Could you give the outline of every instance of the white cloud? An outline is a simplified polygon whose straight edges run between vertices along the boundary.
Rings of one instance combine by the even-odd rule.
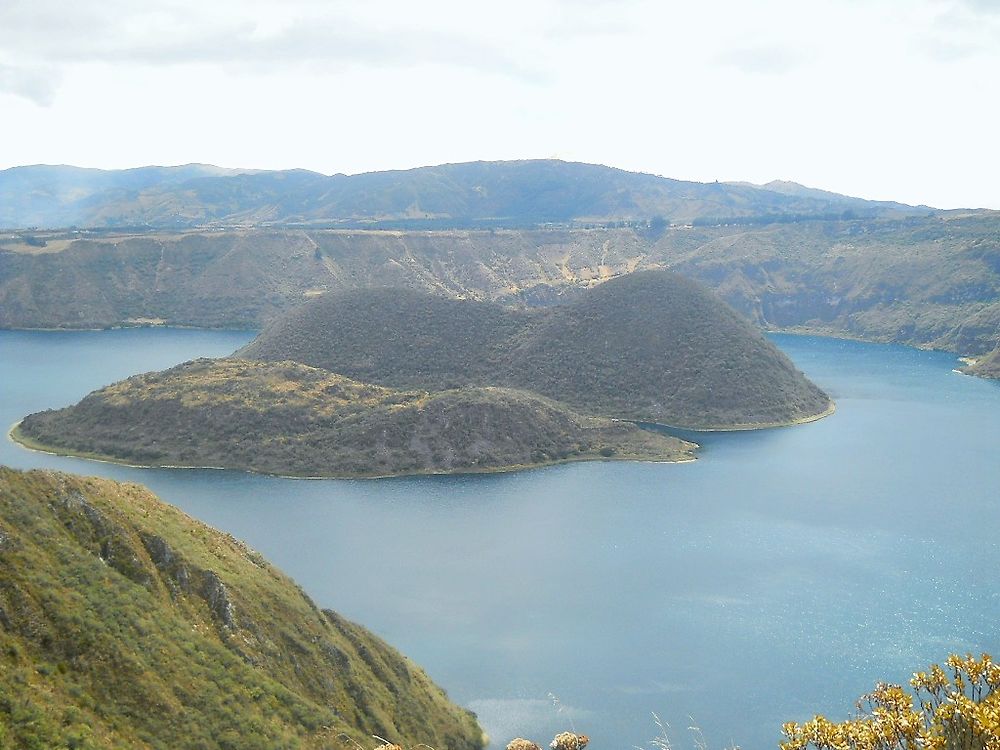
[[[102,63],[159,65],[215,64],[271,66],[317,62],[337,62],[366,65],[406,65],[428,63],[460,66],[505,74],[525,75],[529,68],[479,37],[424,25],[395,21],[392,13],[380,22],[345,14],[324,12],[310,3],[289,4],[300,12],[282,20],[263,14],[217,14],[219,5],[211,5],[212,13],[204,13],[205,4],[158,3],[124,6],[75,6],[66,15],[59,4],[45,3],[33,8],[18,2],[0,9],[0,27],[4,29],[0,54],[43,60],[47,63]]]
[[[49,70],[34,68],[25,68],[7,65],[0,63],[0,93],[12,94],[21,97],[39,106],[46,107],[53,103],[54,99],[58,74]]]
[[[726,65],[730,65],[744,72],[753,74],[776,75],[790,72],[803,63],[803,56],[791,48],[776,46],[759,46],[736,48],[724,51],[717,57],[718,61]]]
[[[971,10],[978,12],[993,13],[1000,13],[1000,0],[958,0],[959,4],[964,6]]]

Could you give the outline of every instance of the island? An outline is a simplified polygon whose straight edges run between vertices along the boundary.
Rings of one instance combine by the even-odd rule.
[[[270,324],[256,339],[227,359],[191,361],[162,372],[140,375],[96,391],[74,406],[29,415],[13,430],[13,437],[31,448],[144,465],[235,468],[283,475],[359,477],[405,474],[499,471],[577,460],[691,461],[696,446],[657,428],[748,429],[807,422],[832,412],[833,402],[754,327],[700,285],[663,269],[612,279],[562,305],[529,311],[403,289],[350,290],[318,296]]]

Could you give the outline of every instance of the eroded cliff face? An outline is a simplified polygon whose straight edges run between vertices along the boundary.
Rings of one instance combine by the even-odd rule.
[[[366,287],[400,287],[516,303],[545,304],[567,291],[630,271],[647,263],[642,241],[630,232],[445,232],[415,233],[383,232],[235,232],[142,235],[100,240],[78,240],[67,243],[61,252],[36,254],[0,252],[0,327],[103,327],[125,323],[159,321],[174,325],[259,327],[280,312],[326,291]]]
[[[100,327],[161,322],[173,325],[259,327],[285,310],[323,292],[364,287],[403,287],[529,307],[558,303],[599,282],[641,269],[668,267],[705,283],[736,309],[760,325],[943,348],[978,356],[996,347],[1000,321],[1000,217],[989,213],[912,218],[904,220],[813,221],[763,226],[670,227],[656,235],[631,229],[581,229],[412,232],[325,230],[236,230],[108,236],[95,239],[48,235],[46,248],[31,247],[16,239],[0,240],[0,327]]]
[[[376,734],[410,745],[432,738],[439,747],[473,750],[482,746],[482,735],[472,715],[451,704],[426,675],[373,635],[333,613],[319,610],[297,586],[245,545],[178,512],[139,486],[38,471],[24,473],[0,468],[0,644],[4,666],[0,673],[0,745],[19,747],[67,746],[165,748],[207,747],[331,747],[341,733],[362,740]]]

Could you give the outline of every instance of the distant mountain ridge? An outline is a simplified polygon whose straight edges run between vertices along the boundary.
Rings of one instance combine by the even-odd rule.
[[[922,214],[929,209],[871,201],[814,190],[793,190],[739,183],[700,183],[673,179],[597,165],[555,160],[525,160],[461,163],[349,175],[328,176],[305,170],[276,171],[228,169],[198,164],[110,171],[61,166],[26,166],[0,171],[0,228],[145,227],[172,228],[218,225],[301,225],[402,223],[412,228],[490,226],[528,227],[546,223],[596,222],[661,219],[678,222],[746,217],[833,216],[846,212],[865,217]]]
[[[810,198],[822,201],[829,201],[852,206],[862,210],[876,206],[891,210],[908,211],[916,208],[930,210],[935,210],[926,205],[912,206],[893,201],[879,201],[850,196],[816,188],[809,187],[793,181],[783,180],[773,180],[767,183],[759,184],[739,181],[726,183],[731,184],[758,188],[789,196],[804,198]]]
[[[100,207],[153,188],[170,189],[193,180],[210,177],[232,176],[248,171],[227,169],[201,163],[167,167],[151,166],[120,170],[105,170],[64,165],[28,165],[0,171],[0,226],[17,228],[32,227],[66,227],[79,224],[85,217],[99,215]]]

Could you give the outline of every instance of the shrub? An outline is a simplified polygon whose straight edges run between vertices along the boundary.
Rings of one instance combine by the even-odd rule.
[[[926,672],[916,672],[910,682],[912,694],[899,685],[879,683],[873,692],[858,701],[859,716],[836,724],[820,715],[802,724],[792,722],[784,725],[782,731],[787,740],[781,743],[781,750],[805,750],[811,746],[819,750],[1000,750],[1000,666],[986,653],[979,658],[951,655],[946,662],[947,669],[935,664]]]

